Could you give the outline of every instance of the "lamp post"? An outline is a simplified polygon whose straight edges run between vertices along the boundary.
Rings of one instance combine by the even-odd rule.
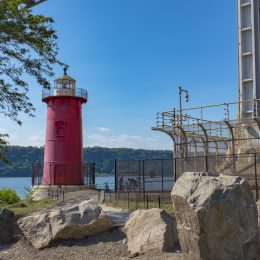
[[[184,89],[183,89],[180,85],[178,89],[179,99],[179,104],[180,120],[180,125],[182,125],[182,93],[184,92],[186,93],[185,97],[185,101],[188,102],[189,100],[189,95],[188,90]]]

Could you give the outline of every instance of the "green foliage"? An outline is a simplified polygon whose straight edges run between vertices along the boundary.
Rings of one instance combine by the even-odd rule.
[[[0,134],[0,162],[9,163],[8,159],[6,158],[5,154],[8,150],[8,142],[4,139],[9,136],[6,134]]]
[[[13,204],[17,203],[21,200],[20,199],[15,190],[9,189],[1,189],[0,192],[0,200],[2,203]]]
[[[118,148],[109,148],[95,147],[91,148],[84,148],[84,160],[88,162],[96,162],[96,173],[114,174],[114,160],[116,159],[120,160],[143,159],[172,159],[172,151],[162,150],[146,150],[140,149]],[[31,176],[31,170],[32,164],[39,163],[43,162],[43,148],[31,147],[10,146],[7,154],[7,158],[13,163],[10,165],[0,164],[0,176],[4,177],[8,177]]]
[[[1,0],[0,3],[0,113],[10,118],[19,124],[23,122],[19,119],[19,113],[22,112],[30,116],[34,116],[35,109],[28,96],[29,87],[26,76],[30,76],[36,80],[39,85],[45,88],[50,88],[50,83],[47,78],[54,76],[53,69],[53,65],[57,64],[64,65],[57,58],[58,47],[56,43],[57,37],[56,33],[52,26],[54,22],[52,18],[41,15],[34,14],[27,4],[29,0]],[[4,140],[5,135],[0,135],[0,160],[5,161],[4,154],[6,143]]]
[[[114,174],[114,159],[121,160],[132,160],[141,159],[139,160],[148,159],[172,159],[173,156],[172,151],[164,150],[146,150],[142,149],[120,148],[110,148],[96,147],[91,148],[84,148],[84,157],[85,161],[94,162],[96,163],[96,172],[101,173]]]
[[[33,202],[33,198],[34,190],[33,191],[32,187],[25,187],[25,201],[28,202]]]

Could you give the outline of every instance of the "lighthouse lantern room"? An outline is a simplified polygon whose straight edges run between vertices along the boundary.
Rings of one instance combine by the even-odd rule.
[[[44,161],[42,185],[84,185],[83,168],[83,148],[82,125],[82,104],[87,103],[87,90],[76,88],[76,82],[74,79],[67,75],[67,68],[64,68],[64,74],[55,80],[54,88],[43,90],[42,101],[47,104],[47,112],[46,135],[44,154]]]

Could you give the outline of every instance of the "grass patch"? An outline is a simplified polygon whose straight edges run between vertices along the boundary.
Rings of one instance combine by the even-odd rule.
[[[142,198],[134,199],[130,198],[128,202],[128,199],[123,197],[116,200],[109,200],[105,201],[105,204],[112,207],[124,209],[129,210],[129,212],[131,212],[137,209],[144,209],[159,208],[159,201],[155,199],[154,201],[152,198],[148,200],[148,202]],[[161,209],[164,209],[167,213],[171,214],[174,212],[173,205],[172,203],[165,202],[161,201],[160,206]]]
[[[52,205],[56,202],[48,199],[43,199],[45,200],[36,201],[32,201],[24,200],[17,204],[11,205],[3,205],[3,207],[7,208],[14,212],[17,215],[26,215],[39,211],[39,210],[47,208],[47,207]]]

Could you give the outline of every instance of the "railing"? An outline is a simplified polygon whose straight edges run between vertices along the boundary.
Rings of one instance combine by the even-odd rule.
[[[114,191],[115,189],[115,183],[107,182],[103,182],[105,183],[98,183],[98,184],[96,183],[95,185],[96,189],[110,191]]]
[[[115,160],[115,190],[119,192],[140,192],[144,193],[149,192],[168,192],[172,190],[173,180],[173,159],[146,159],[144,160]]]
[[[173,212],[173,206],[170,193],[151,193],[147,194],[136,192],[105,192],[104,198],[104,202],[107,204],[111,204],[111,205],[115,204],[121,208],[130,210],[131,211],[138,209],[139,209],[162,208],[169,212]]]
[[[43,99],[51,96],[72,96],[79,97],[85,99],[89,98],[88,97],[88,93],[85,89],[77,88],[73,89],[65,88],[52,88],[48,89],[43,89],[42,92],[42,97]]]
[[[41,184],[48,185],[55,185],[59,184],[62,185],[66,185],[72,180],[75,173],[80,173],[80,177],[84,180],[84,185],[95,186],[95,163],[81,163],[59,162],[60,163],[54,162],[48,162],[50,163],[32,164],[32,186],[43,185]],[[44,178],[43,174],[45,168],[46,178]]]
[[[51,188],[49,189],[48,190],[48,198],[51,200],[63,200],[64,202],[64,191],[61,187],[61,189],[57,188],[56,190]]]

